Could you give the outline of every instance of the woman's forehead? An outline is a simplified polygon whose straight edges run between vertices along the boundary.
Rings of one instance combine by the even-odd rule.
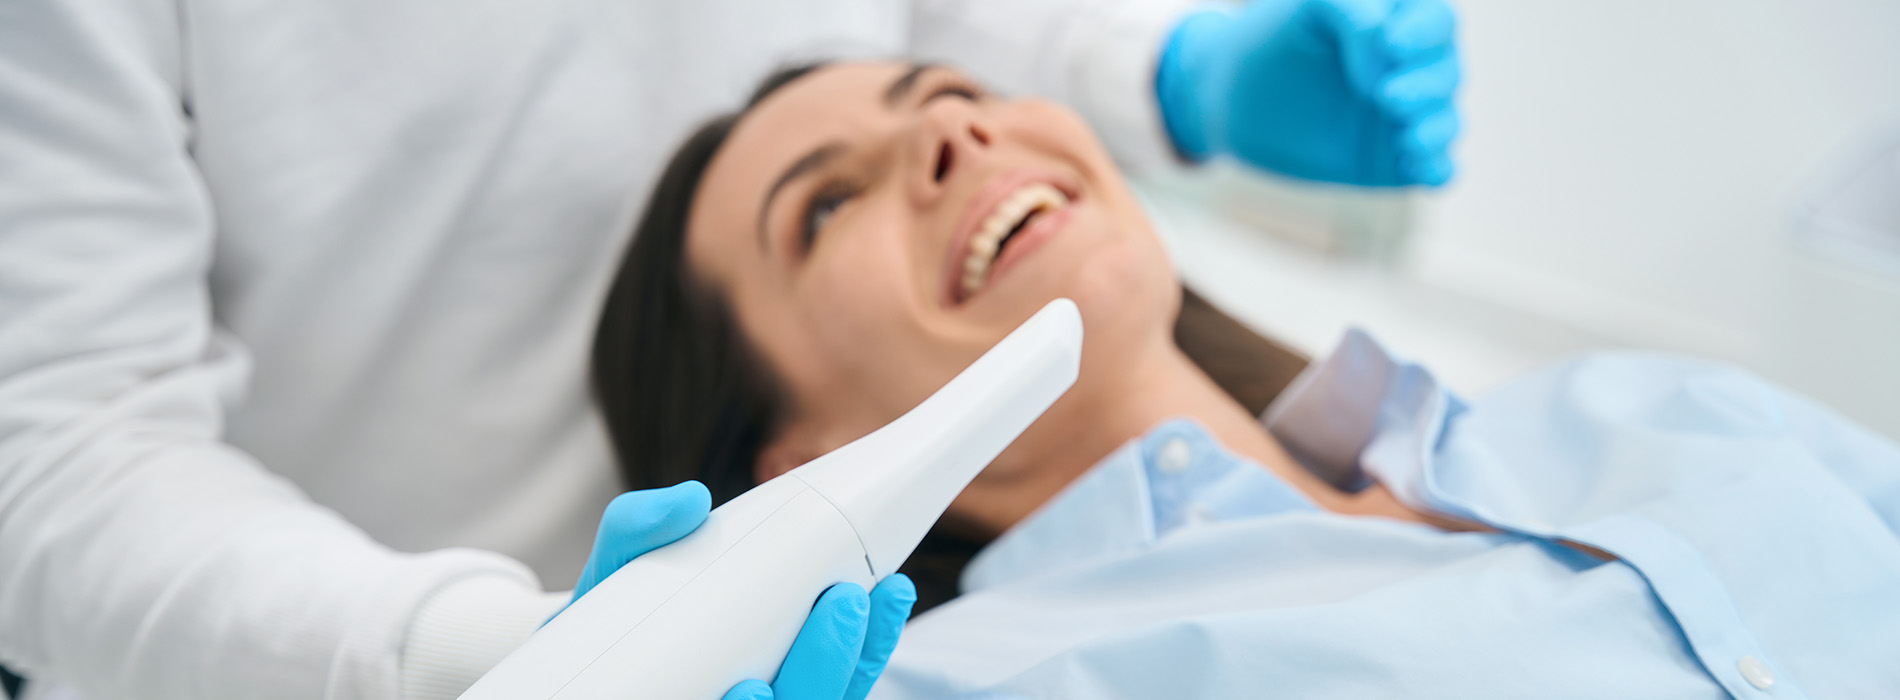
[[[825,64],[785,84],[751,107],[740,123],[773,124],[815,114],[833,114],[859,111],[883,106],[880,99],[893,80],[915,69],[918,65],[901,61],[852,61]]]
[[[741,117],[703,175],[688,231],[705,232],[690,238],[712,237],[751,240],[767,194],[795,163],[831,142],[846,142],[888,111],[884,97],[892,83],[914,70],[913,64],[893,61],[837,63],[818,68],[773,92]],[[722,249],[734,241],[704,242]]]
[[[713,163],[709,175],[719,177],[718,169],[745,169],[752,178],[766,181],[760,187],[769,186],[771,177],[826,140],[853,134],[853,126],[886,110],[881,97],[893,80],[908,72],[911,65],[899,62],[853,62],[828,65],[790,82],[755,105],[735,124],[733,132]]]

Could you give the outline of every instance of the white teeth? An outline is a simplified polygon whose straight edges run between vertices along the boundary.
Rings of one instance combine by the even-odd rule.
[[[1069,200],[1062,192],[1048,184],[1036,183],[1020,188],[998,204],[981,223],[969,241],[961,283],[962,294],[966,297],[978,290],[985,281],[990,267],[995,258],[1004,238],[1027,217],[1034,212],[1054,210],[1067,204]]]

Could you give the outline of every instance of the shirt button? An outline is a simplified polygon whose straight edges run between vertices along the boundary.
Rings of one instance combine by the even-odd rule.
[[[1173,438],[1164,444],[1158,454],[1157,465],[1160,470],[1167,474],[1178,474],[1187,468],[1191,462],[1192,454],[1191,449],[1185,441],[1179,438]]]
[[[1737,665],[1740,672],[1745,680],[1757,689],[1767,690],[1774,685],[1775,679],[1771,671],[1766,664],[1752,655],[1741,657]]]

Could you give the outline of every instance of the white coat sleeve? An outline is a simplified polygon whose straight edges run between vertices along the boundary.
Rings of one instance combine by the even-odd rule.
[[[1180,165],[1163,125],[1153,86],[1159,55],[1172,28],[1192,6],[1192,0],[912,0],[911,47],[919,58],[949,62],[1007,94],[1043,96],[1067,103],[1089,121],[1120,165],[1134,173]]]
[[[57,678],[93,698],[396,698],[404,637],[420,603],[453,584],[492,577],[534,596],[539,587],[526,567],[499,555],[461,549],[414,555],[390,551],[220,439],[223,408],[242,394],[247,370],[244,349],[214,327],[207,285],[216,220],[190,156],[191,129],[178,8],[166,2],[87,0],[8,0],[0,3],[0,662],[30,678]]]

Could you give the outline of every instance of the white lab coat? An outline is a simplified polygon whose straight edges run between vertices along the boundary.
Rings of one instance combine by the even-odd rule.
[[[1175,10],[1165,3],[1022,0],[931,2],[720,0],[331,0],[297,3],[244,0],[8,0],[0,5],[0,661],[45,686],[56,678],[95,698],[449,698],[548,615],[582,563],[601,508],[618,490],[607,446],[585,396],[585,361],[599,303],[651,178],[682,135],[708,114],[733,107],[768,68],[794,55],[922,53],[960,63],[1000,88],[1064,98],[1088,116],[1123,160],[1138,167],[1168,159],[1151,94],[1152,63]]]

